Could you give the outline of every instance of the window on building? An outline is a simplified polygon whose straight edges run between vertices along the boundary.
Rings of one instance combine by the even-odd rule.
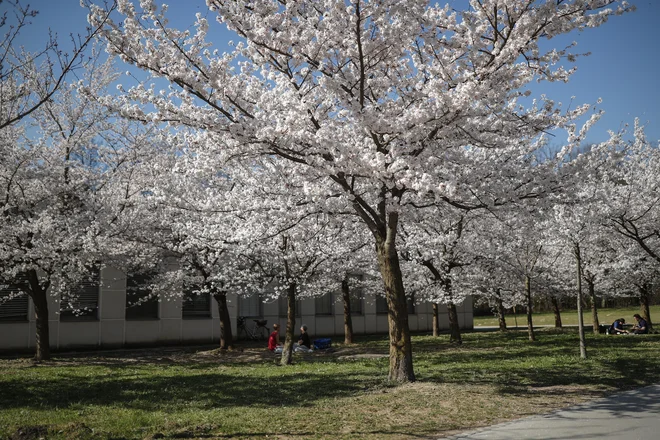
[[[376,297],[376,313],[379,314],[387,314],[388,312],[388,308],[386,298],[383,296],[379,295],[377,296]]]
[[[139,273],[137,274],[129,274],[127,278],[126,299],[126,312],[125,316],[127,320],[149,320],[158,319],[158,314],[159,304],[157,295],[154,295],[149,285],[152,279],[152,275],[147,273]]]
[[[98,306],[100,290],[100,268],[93,268],[85,279],[80,282],[69,294],[63,294],[60,304],[60,321],[85,321],[98,319]]]
[[[28,297],[26,293],[20,289],[18,284],[20,279],[25,277],[19,277],[16,283],[10,284],[4,284],[0,282],[0,322],[19,322],[28,320]]]
[[[351,315],[363,315],[363,288],[360,286],[352,283],[350,290],[350,299]],[[365,278],[363,274],[352,274],[348,277],[353,280],[361,281]]]
[[[386,300],[384,296],[377,296],[376,301],[376,310],[377,314],[388,314],[387,304]],[[416,314],[416,308],[414,295],[411,295],[406,298],[406,303],[408,314]]]
[[[355,294],[351,293],[350,298],[351,315],[362,315],[363,313],[363,300],[361,296],[361,293],[357,292]]]
[[[282,296],[278,298],[278,307],[279,311],[278,313],[279,317],[288,317],[288,301],[286,296]],[[295,313],[296,317],[301,317],[301,301],[296,299],[295,309],[296,307]]]
[[[262,303],[260,295],[255,293],[249,296],[243,296],[239,297],[238,302],[238,310],[239,316],[250,317],[255,317],[262,318]]]
[[[409,295],[406,299],[407,310],[409,315],[415,314],[416,312],[415,298],[414,293]]]
[[[185,291],[184,294],[182,308],[182,318],[186,319],[197,318],[212,318],[211,309],[211,297],[210,293],[200,293],[198,287],[194,286]]]
[[[333,315],[333,295],[329,292],[324,295],[315,298],[315,315]]]

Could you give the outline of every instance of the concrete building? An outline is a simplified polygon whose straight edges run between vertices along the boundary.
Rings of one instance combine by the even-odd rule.
[[[219,341],[220,331],[217,305],[210,296],[201,295],[152,299],[133,305],[138,298],[146,298],[147,293],[133,286],[140,286],[139,279],[127,277],[122,272],[105,267],[98,276],[99,280],[81,284],[75,304],[65,304],[56,297],[49,297],[50,344],[53,349],[84,348],[106,348],[145,345],[187,344],[212,343]],[[0,351],[5,352],[32,350],[35,346],[35,321],[32,301],[24,295],[0,305]],[[343,309],[340,292],[318,298],[302,299],[298,305],[297,328],[304,322],[313,338],[323,336],[343,336]],[[284,298],[272,301],[264,301],[257,295],[243,299],[229,295],[229,309],[234,334],[244,338],[244,332],[237,332],[237,318],[244,315],[248,332],[255,327],[254,319],[265,319],[269,328],[276,322],[284,328],[286,323],[286,303]],[[386,304],[383,298],[366,295],[361,298],[354,298],[352,304],[354,334],[388,333]],[[409,304],[409,324],[412,332],[427,332],[432,330],[432,306],[428,303],[415,304],[412,300]],[[458,310],[460,328],[473,328],[472,302],[470,297]],[[441,307],[440,328],[448,328],[447,312]],[[0,297],[10,295],[11,285],[0,289]]]

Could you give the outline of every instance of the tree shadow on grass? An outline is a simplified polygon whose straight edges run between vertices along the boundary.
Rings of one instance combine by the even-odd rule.
[[[247,375],[210,372],[193,375],[150,376],[145,374],[131,377],[124,375],[97,375],[61,374],[54,378],[24,378],[3,382],[0,397],[0,410],[14,408],[56,408],[93,405],[120,405],[127,408],[149,411],[161,410],[181,405],[203,409],[232,406],[266,407],[286,403],[291,406],[305,406],[319,399],[334,398],[351,395],[363,389],[370,380],[366,377],[359,380],[347,380],[346,374],[308,373],[292,374],[273,377],[251,377]]]
[[[649,343],[657,343],[659,339],[654,335],[650,337],[620,336],[590,336],[587,341],[588,361],[580,360],[577,334],[569,335],[541,335],[537,341],[530,343],[521,335],[504,335],[485,341],[470,342],[452,350],[434,353],[430,342],[423,380],[442,383],[490,385],[497,387],[499,393],[517,395],[542,393],[549,394],[585,393],[585,387],[593,392],[597,390],[631,389],[655,383],[660,379],[660,357],[644,355]],[[601,357],[600,352],[608,352],[608,358]]]

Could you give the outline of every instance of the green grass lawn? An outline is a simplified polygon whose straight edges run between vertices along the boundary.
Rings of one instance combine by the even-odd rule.
[[[578,359],[578,340],[575,331],[558,332],[552,329],[539,331],[536,343],[529,343],[525,331],[465,333],[463,346],[449,345],[447,334],[437,338],[421,335],[413,337],[414,361],[418,382],[394,387],[385,381],[388,366],[386,337],[365,337],[352,346],[336,345],[334,352],[295,356],[295,365],[284,367],[276,365],[277,358],[262,348],[248,348],[227,353],[206,349],[173,349],[58,355],[52,361],[36,364],[26,359],[0,359],[0,438],[142,439],[147,438],[346,438],[393,439],[441,435],[560,408],[618,390],[660,382],[660,335],[626,336],[587,335],[588,360]]]
[[[610,325],[616,318],[624,318],[628,324],[634,324],[633,314],[640,313],[639,307],[629,307],[625,308],[606,308],[598,310],[599,324]],[[533,325],[543,326],[548,325],[554,326],[555,322],[553,313],[533,313]],[[518,327],[527,327],[525,311],[521,311],[521,313],[514,315],[506,315],[507,327],[514,328],[517,322]],[[489,326],[498,326],[498,321],[496,317],[490,316],[474,316],[474,327]],[[561,313],[562,325],[578,325],[578,316],[576,310],[566,310]],[[660,305],[650,306],[650,311],[652,322],[660,318]],[[589,308],[583,310],[583,318],[585,325],[592,325],[592,320],[591,309]]]

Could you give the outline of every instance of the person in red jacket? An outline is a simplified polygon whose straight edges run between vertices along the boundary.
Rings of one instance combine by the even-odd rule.
[[[278,353],[282,353],[282,346],[279,339],[279,324],[273,324],[273,331],[270,335],[268,341],[268,348],[271,352]]]

